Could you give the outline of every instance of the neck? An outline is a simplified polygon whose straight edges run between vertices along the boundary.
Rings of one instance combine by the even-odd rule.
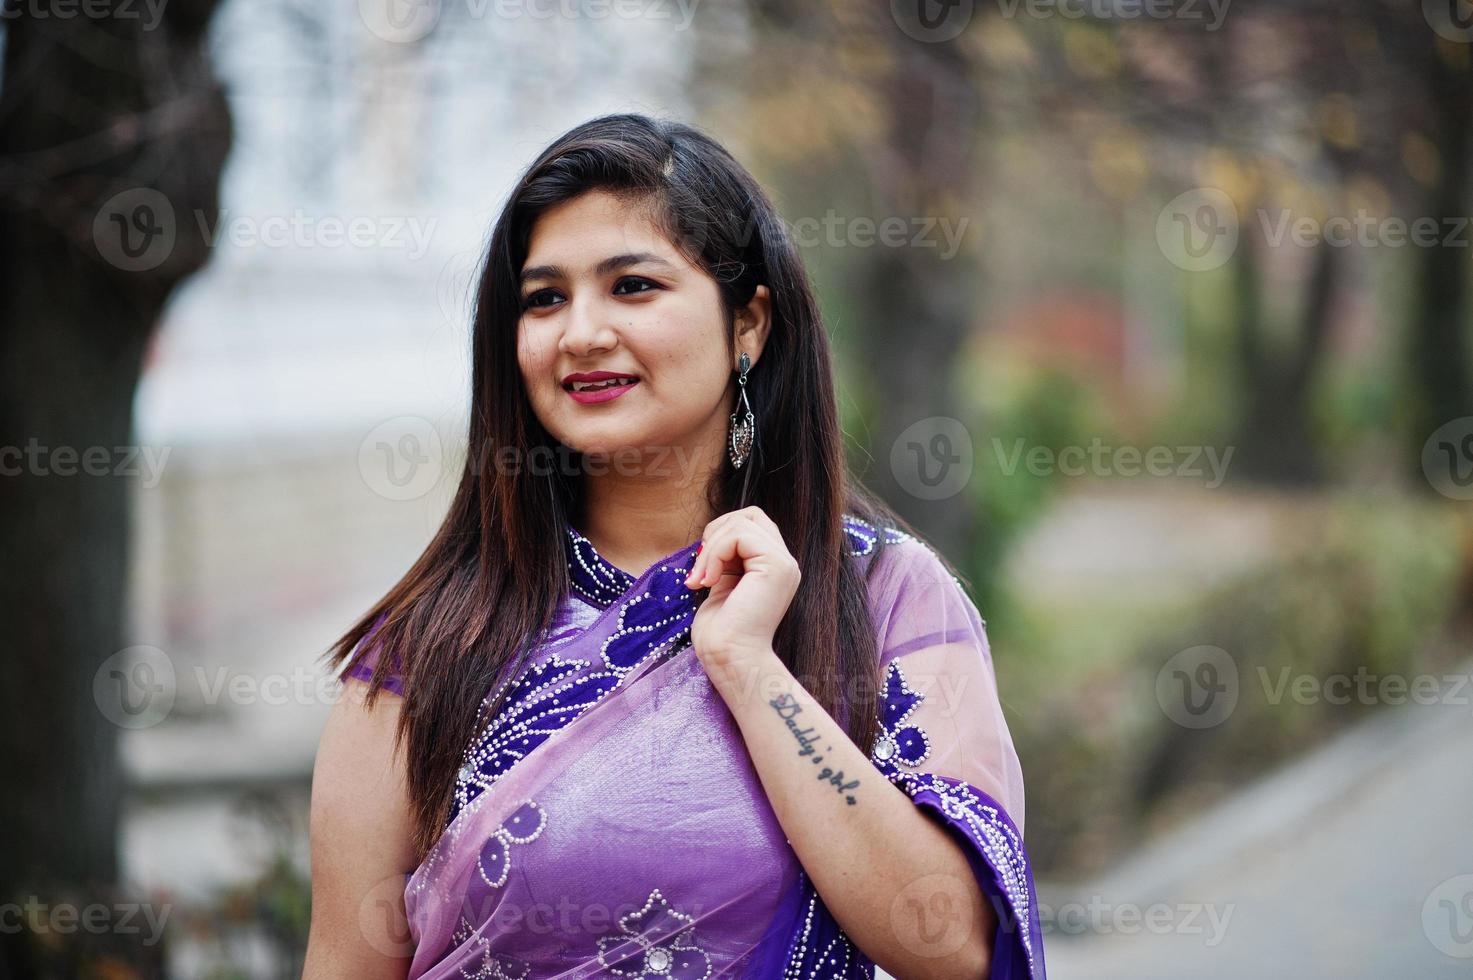
[[[619,463],[617,457],[599,474],[584,473],[584,508],[578,528],[592,543],[594,548],[613,565],[637,577],[654,563],[698,540],[707,524],[718,515],[712,513],[706,498],[707,487],[722,459],[709,453],[700,457],[672,452],[659,459],[645,458],[638,468]]]

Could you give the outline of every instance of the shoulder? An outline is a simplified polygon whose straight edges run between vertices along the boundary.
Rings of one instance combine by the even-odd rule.
[[[860,561],[861,567],[873,582],[907,579],[917,583],[954,584],[960,587],[961,583],[946,561],[932,545],[920,537],[895,527],[882,527],[851,514],[844,516],[845,535],[851,555]],[[877,559],[879,566],[870,569]]]
[[[341,674],[341,679],[356,678],[365,682],[371,682],[381,657],[382,644],[377,634],[385,622],[386,616],[380,616],[361,640],[357,643],[348,657],[349,665]],[[397,650],[391,656],[388,670],[384,677],[383,688],[398,696],[404,696],[404,664]]]
[[[856,516],[846,514],[844,520],[851,555],[861,562],[861,572],[867,583],[872,611],[882,616],[901,603],[926,598],[933,601],[960,602],[975,609],[966,586],[938,550],[921,537],[894,527],[879,527]]]

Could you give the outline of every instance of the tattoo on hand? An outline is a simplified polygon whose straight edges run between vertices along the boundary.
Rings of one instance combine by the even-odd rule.
[[[798,754],[802,757],[809,757],[811,762],[816,765],[820,764],[825,756],[816,753],[816,733],[814,728],[800,728],[794,717],[802,711],[802,707],[791,694],[783,693],[768,702],[784,720],[800,746]],[[857,779],[845,781],[843,770],[836,772],[824,765],[816,777],[836,787],[837,792],[845,796],[848,805],[856,805],[857,799],[849,792],[860,785]],[[826,746],[824,751],[832,751],[832,746]]]

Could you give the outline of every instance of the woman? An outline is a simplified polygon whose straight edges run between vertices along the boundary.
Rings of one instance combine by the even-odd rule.
[[[984,623],[949,564],[845,474],[827,341],[807,278],[771,204],[744,167],[692,127],[620,114],[581,124],[551,145],[522,177],[494,228],[475,304],[473,385],[467,461],[445,523],[416,565],[328,653],[333,664],[351,662],[317,756],[312,805],[313,905],[307,977],[873,977],[876,964],[895,977],[1044,977],[1040,924],[1024,845],[1022,776],[999,705]]]

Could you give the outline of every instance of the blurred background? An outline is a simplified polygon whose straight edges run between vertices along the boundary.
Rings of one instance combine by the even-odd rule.
[[[1473,5],[1466,0],[877,0],[645,0],[629,4],[571,0],[6,0],[0,20],[0,614],[10,629],[0,689],[0,970],[7,976],[274,978],[299,976],[310,912],[306,822],[313,751],[337,687],[317,657],[420,554],[453,491],[468,401],[468,292],[489,227],[518,173],[555,135],[597,114],[630,110],[691,121],[725,143],[766,185],[807,261],[832,332],[853,469],[962,568],[989,628],[1005,707],[1027,780],[1027,826],[1054,977],[1465,977],[1473,965],[1473,513],[1473,283]]]

